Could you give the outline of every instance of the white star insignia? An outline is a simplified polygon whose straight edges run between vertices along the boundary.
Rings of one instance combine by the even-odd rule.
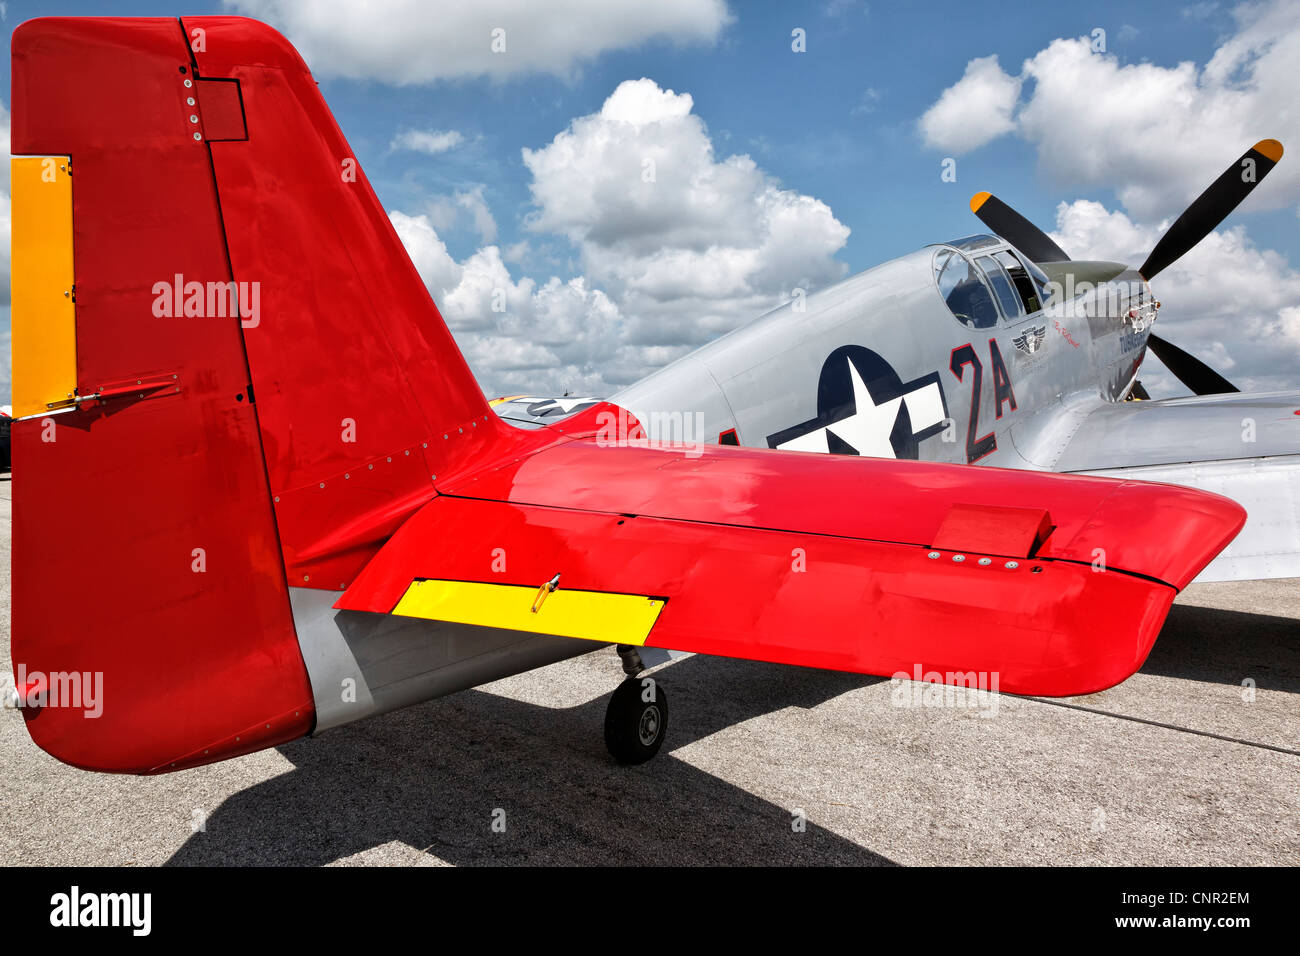
[[[891,438],[902,404],[906,404],[914,433],[923,430],[942,420],[942,405],[938,385],[932,382],[907,394],[876,404],[852,360],[846,359],[853,391],[855,408],[853,414],[779,445],[781,449],[826,453],[830,452],[828,436],[832,435],[849,446],[859,455],[884,458],[896,458]]]

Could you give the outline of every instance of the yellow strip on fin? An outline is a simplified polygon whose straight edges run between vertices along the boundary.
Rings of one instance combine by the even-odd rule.
[[[551,592],[536,612],[532,610],[538,593],[535,587],[431,579],[413,581],[394,610],[394,615],[622,644],[643,646],[665,604],[664,599],[642,595],[573,590],[560,587]]]
[[[11,159],[11,330],[13,402],[13,418],[45,414],[53,408],[72,404],[76,391],[76,337],[73,282],[72,183],[67,156],[45,157],[16,157]]]

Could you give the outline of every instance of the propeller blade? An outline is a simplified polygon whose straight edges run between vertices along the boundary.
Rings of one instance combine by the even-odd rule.
[[[1031,222],[989,192],[981,192],[974,195],[970,202],[971,211],[993,232],[1005,239],[1035,263],[1069,261],[1070,257],[1041,230]]]
[[[1152,333],[1148,335],[1147,342],[1148,347],[1169,370],[1173,374],[1196,395],[1218,394],[1240,391],[1201,360],[1169,342]]]
[[[1264,139],[1250,148],[1186,209],[1160,239],[1138,271],[1148,281],[1191,249],[1222,222],[1280,160],[1284,149],[1278,140]]]

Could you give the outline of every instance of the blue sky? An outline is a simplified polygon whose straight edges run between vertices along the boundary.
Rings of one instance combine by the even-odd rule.
[[[511,281],[585,278],[587,290],[604,290],[619,323],[635,324],[643,306],[627,296],[632,266],[611,266],[581,229],[530,229],[530,218],[549,218],[530,190],[539,175],[524,162],[523,149],[543,150],[577,118],[596,115],[621,82],[645,77],[693,100],[691,113],[703,121],[717,162],[742,153],[784,190],[821,201],[850,235],[837,247],[828,239],[826,267],[788,280],[830,281],[836,262],[849,274],[934,241],[982,230],[966,206],[971,193],[988,188],[1048,230],[1058,226],[1058,203],[1092,200],[1154,237],[1161,218],[1174,215],[1254,139],[1250,124],[1224,131],[1217,155],[1193,141],[1148,140],[1141,148],[1155,154],[1193,151],[1195,169],[1166,184],[1165,194],[1125,202],[1122,189],[1150,190],[1154,179],[1167,180],[1157,165],[1108,182],[1052,159],[1062,133],[1020,128],[958,152],[923,136],[917,122],[975,59],[996,55],[1000,70],[1011,77],[1058,39],[1089,37],[1102,28],[1116,83],[1141,82],[1122,70],[1143,62],[1170,72],[1183,62],[1201,72],[1218,50],[1251,27],[1241,9],[1225,3],[917,4],[826,2],[803,4],[731,2],[720,30],[668,24],[657,37],[620,39],[616,31],[595,55],[576,55],[562,66],[508,75],[453,75],[400,85],[363,65],[347,77],[311,51],[328,48],[330,25],[296,19],[279,0],[243,0],[236,3],[113,3],[116,16],[259,11],[298,44],[386,208],[428,218],[451,260],[461,264],[485,246],[529,246],[506,261]],[[699,333],[661,342],[652,356],[628,360],[644,335],[631,334],[619,343],[620,355],[591,348],[579,355],[555,353],[571,371],[558,379],[523,366],[497,375],[477,369],[486,388],[503,390],[539,380],[539,386],[607,388],[698,343]],[[1299,194],[1293,176],[1269,202],[1244,207],[1225,226],[1245,226],[1249,248],[1232,254],[1274,252],[1288,273],[1300,257]],[[1060,128],[1080,119],[1082,137],[1124,140],[1131,152],[1145,128],[1124,115],[1099,116],[1091,90],[1079,89],[1075,103],[1045,102]],[[734,301],[711,310],[710,335],[779,302],[780,288],[755,283]],[[108,4],[28,2],[1,4],[7,28],[35,15],[103,15]],[[456,132],[459,144],[435,155],[389,146],[402,130]],[[1219,318],[1206,312],[1188,319],[1192,349],[1205,356],[1235,346],[1214,335]],[[1129,227],[1112,219],[1075,240],[1097,246],[1111,259],[1142,251],[1103,247]],[[1300,129],[1294,96],[1273,129],[1263,106],[1259,138]],[[1281,371],[1239,353],[1230,360],[1264,385],[1273,385]],[[476,24],[461,37],[430,32],[427,57],[438,58],[446,44],[481,42]],[[486,230],[457,195],[479,196],[495,227]],[[470,316],[456,328],[458,336],[491,338],[493,330]],[[1274,298],[1248,306],[1285,323],[1293,316]],[[1246,69],[1217,89],[1267,84]],[[957,159],[957,182],[941,182],[940,163],[947,155]],[[375,19],[404,15],[396,1],[372,6]],[[791,52],[791,30],[805,29],[807,53]],[[1015,110],[1031,105],[1034,84],[1026,79]],[[10,104],[8,70],[0,81],[5,108]],[[448,292],[426,276],[441,306]],[[601,371],[602,358],[620,367],[619,375]]]

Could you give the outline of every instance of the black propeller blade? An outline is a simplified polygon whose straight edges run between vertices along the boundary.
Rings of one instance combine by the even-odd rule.
[[[1035,225],[989,192],[981,192],[974,195],[970,202],[971,211],[995,234],[1004,238],[1035,263],[1069,261],[1070,257]]]
[[[1251,147],[1187,208],[1160,239],[1138,271],[1148,281],[1191,249],[1222,222],[1280,160],[1283,150],[1278,140],[1265,139]]]
[[[1218,394],[1240,391],[1202,361],[1180,348],[1152,333],[1148,335],[1147,344],[1150,349],[1165,366],[1185,385],[1196,395]]]

